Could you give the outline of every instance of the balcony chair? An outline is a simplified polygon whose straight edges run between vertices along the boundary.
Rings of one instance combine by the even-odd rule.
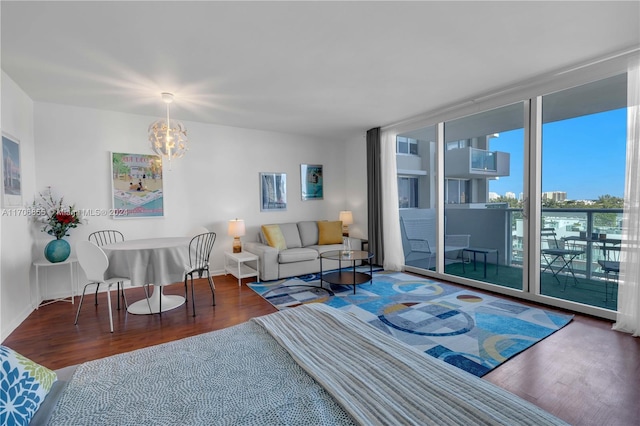
[[[432,219],[418,218],[407,218],[401,217],[400,220],[402,241],[405,258],[405,264],[412,266],[422,267],[425,269],[430,269],[435,266],[435,261],[436,253],[432,251],[427,235],[433,235],[435,238],[435,223]],[[470,235],[467,234],[453,235],[445,235],[445,245],[444,250],[446,263],[453,263],[460,256],[462,249],[470,246]]]
[[[80,265],[90,282],[85,285],[80,301],[74,324],[78,324],[78,319],[87,287],[96,284],[96,293],[102,283],[107,286],[107,297],[109,313],[110,330],[113,334],[113,320],[110,293],[110,289],[113,284],[118,284],[129,279],[124,277],[116,277],[105,279],[104,275],[109,265],[109,259],[102,249],[92,241],[81,241],[77,243],[76,249],[78,260]]]
[[[191,282],[193,316],[196,317],[195,308],[195,302],[193,278],[193,274],[197,273],[199,278],[202,278],[205,273],[207,277],[210,288],[212,292],[212,305],[215,305],[215,286],[209,268],[209,259],[216,237],[216,232],[207,232],[194,236],[191,240],[189,246],[189,264],[186,268],[184,273],[185,295],[185,303],[187,300],[187,282],[189,277]]]
[[[577,248],[566,248],[564,239],[558,240],[554,228],[543,228],[541,232],[541,243],[547,247],[541,249],[542,258],[546,264],[543,266],[542,273],[548,270],[552,273],[554,278],[561,284],[558,275],[565,270],[565,279],[562,290],[563,292],[566,288],[566,284],[569,274],[573,277],[574,282],[577,286],[578,281],[575,275],[573,265],[573,260],[577,257],[585,253],[585,251]],[[553,268],[555,264],[556,269]]]
[[[110,244],[124,241],[124,236],[120,231],[114,230],[102,230],[91,233],[88,238],[89,241],[93,241],[99,247]],[[120,310],[120,298],[123,297],[125,304],[125,308],[128,307],[126,296],[124,290],[124,282],[119,282],[117,286],[117,310]],[[98,286],[95,293],[95,305],[98,305],[97,300]]]
[[[427,266],[423,269],[431,269],[432,262],[434,265],[435,254],[431,251],[429,243],[426,238],[420,238],[415,227],[419,225],[420,219],[408,219],[400,217],[400,221],[402,242],[405,260],[405,264],[415,266],[423,267],[423,263]],[[412,238],[408,237],[408,232],[411,234]]]
[[[597,261],[605,275],[605,302],[609,302],[609,283],[611,282],[611,297],[613,301],[613,298],[614,289],[617,287],[620,268],[620,262],[619,258],[620,252],[620,245],[614,245],[608,246],[604,243],[600,248],[603,254],[603,258]],[[609,275],[614,274],[614,281],[609,281]]]

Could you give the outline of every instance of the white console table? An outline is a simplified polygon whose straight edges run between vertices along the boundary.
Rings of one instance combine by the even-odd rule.
[[[74,257],[70,257],[62,262],[52,263],[45,259],[39,259],[34,261],[33,264],[35,266],[36,280],[36,294],[37,308],[59,301],[69,302],[74,304],[74,297],[76,293],[76,280],[74,277],[74,270],[77,266],[78,260]],[[70,282],[71,296],[49,300],[47,302],[41,303],[40,296],[40,286],[39,271],[41,267],[47,268],[57,266],[59,265],[68,265],[70,274]],[[48,299],[47,295],[48,293],[45,287],[44,296],[44,300]],[[47,281],[47,287],[48,285],[48,279]]]
[[[239,253],[236,253],[225,251],[225,276],[228,272],[238,279],[239,286],[241,286],[241,278],[255,277],[259,283],[259,257],[252,253],[244,251]],[[250,261],[256,261],[256,269],[254,269],[244,263]]]

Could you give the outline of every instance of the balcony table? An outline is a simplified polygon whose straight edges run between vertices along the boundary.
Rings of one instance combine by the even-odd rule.
[[[484,267],[483,272],[483,277],[486,278],[487,276],[487,255],[493,253],[496,257],[496,275],[498,274],[499,260],[499,253],[497,249],[488,248],[472,247],[462,247],[463,257],[463,274],[465,271],[464,252],[473,253],[473,262],[474,272],[476,269],[476,256],[478,253],[483,254],[483,263]]]

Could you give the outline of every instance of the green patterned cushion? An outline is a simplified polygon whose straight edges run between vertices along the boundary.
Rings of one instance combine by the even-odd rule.
[[[19,354],[8,347],[0,345],[0,425],[28,425],[31,419],[50,390],[57,377],[55,372],[46,368]]]

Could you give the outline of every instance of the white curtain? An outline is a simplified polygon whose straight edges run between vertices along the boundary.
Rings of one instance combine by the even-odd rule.
[[[398,199],[396,158],[396,134],[392,131],[384,131],[381,135],[381,173],[383,226],[384,256],[383,266],[385,270],[400,271],[404,269],[404,256],[401,239]]]
[[[628,98],[626,171],[624,201],[622,245],[620,259],[620,271],[618,295],[618,307],[617,320],[613,327],[614,330],[631,333],[635,336],[640,336],[640,58],[635,58],[628,71]]]

